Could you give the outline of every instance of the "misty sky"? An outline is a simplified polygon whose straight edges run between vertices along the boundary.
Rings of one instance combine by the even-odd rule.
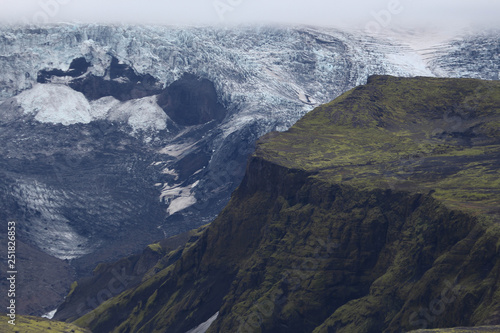
[[[4,23],[20,22],[35,23],[83,22],[174,25],[183,24],[192,25],[223,24],[227,25],[257,23],[303,24],[330,26],[341,26],[352,25],[376,32],[381,29],[404,26],[440,27],[455,26],[499,25],[500,11],[500,0],[347,0],[230,0],[0,0],[0,20]]]

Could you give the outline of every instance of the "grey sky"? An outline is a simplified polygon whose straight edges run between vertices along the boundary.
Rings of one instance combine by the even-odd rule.
[[[353,25],[374,31],[393,27],[413,25],[429,27],[484,25],[498,25],[500,16],[500,0],[328,0],[154,0],[0,0],[0,21],[5,22],[19,21],[28,23],[63,22],[97,22],[157,24],[167,25],[188,24],[225,24],[229,25],[255,23],[289,23],[335,26]]]

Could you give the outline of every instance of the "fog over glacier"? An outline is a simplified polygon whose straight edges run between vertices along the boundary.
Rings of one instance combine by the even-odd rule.
[[[71,0],[27,0],[23,1],[1,0],[0,22],[47,23],[67,22],[98,23],[156,24],[166,25],[189,24],[238,24],[261,23],[310,24],[328,26],[354,26],[366,28],[374,21],[386,28],[393,28],[403,26],[437,27],[441,28],[448,27],[479,25],[498,25],[498,14],[500,10],[500,2],[488,0],[433,0],[381,0],[329,1],[320,0],[300,1],[276,0],[272,1],[256,0],[210,0],[172,1],[151,0],[143,2],[132,0],[83,1]]]

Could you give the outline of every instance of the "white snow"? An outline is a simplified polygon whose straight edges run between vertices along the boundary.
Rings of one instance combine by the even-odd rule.
[[[102,119],[106,119],[110,110],[120,104],[120,101],[111,96],[107,96],[94,101],[90,101],[91,109],[91,115],[94,120]]]
[[[180,156],[186,151],[192,147],[197,143],[186,143],[184,144],[172,144],[165,147],[158,152],[161,154],[163,154],[178,158]]]
[[[192,190],[199,184],[199,180],[193,183],[193,184],[183,187],[178,184],[173,186],[169,186],[168,184],[164,184],[160,197],[160,201],[164,202],[168,204],[167,213],[170,215],[185,209],[195,204],[197,201]]]
[[[134,132],[141,130],[163,130],[167,128],[167,115],[156,102],[156,97],[154,96],[133,100],[118,104],[110,109],[108,114],[107,119],[114,122],[119,122],[126,123],[131,126]]]
[[[220,125],[223,132],[222,138],[226,138],[227,137],[231,134],[242,128],[246,125],[255,122],[255,120],[260,118],[261,119],[265,117],[263,117],[258,115],[254,115],[250,114],[246,115],[245,112],[240,112],[237,116],[233,116],[229,121],[224,124]]]
[[[175,169],[172,169],[166,168],[162,170],[162,173],[165,174],[169,175],[174,176],[176,180],[178,179],[179,175]]]
[[[191,195],[192,196],[184,197],[179,197],[172,200],[168,208],[167,207],[167,212],[169,215],[173,215],[175,213],[185,209],[195,204],[197,201],[195,197]]]
[[[194,328],[186,332],[187,333],[205,333],[212,324],[217,318],[219,314],[219,312],[217,312],[210,318],[205,322]]]
[[[417,53],[413,52],[408,52],[404,53],[398,53],[388,54],[387,57],[391,63],[398,65],[402,69],[406,71],[415,75],[422,76],[434,76],[434,74],[429,68],[426,62]]]
[[[45,123],[50,123],[68,125],[80,123],[85,124],[95,120],[104,119],[114,122],[126,123],[132,127],[134,133],[140,130],[152,130],[156,131],[166,129],[167,125],[167,116],[156,102],[156,97],[152,96],[125,102],[121,102],[112,97],[104,97],[98,100],[89,103],[83,94],[72,89],[64,85],[50,84],[36,84],[33,88],[25,91],[15,97],[17,101],[23,109],[25,114],[34,114],[36,120]]]
[[[92,122],[91,107],[84,95],[64,85],[46,84],[36,84],[33,88],[23,92],[15,97],[17,101],[23,109],[25,114],[34,114],[36,120],[45,123],[53,123],[57,124],[70,125],[78,123],[87,123]]]
[[[53,310],[41,316],[42,318],[51,319],[53,318],[57,311],[57,309]]]

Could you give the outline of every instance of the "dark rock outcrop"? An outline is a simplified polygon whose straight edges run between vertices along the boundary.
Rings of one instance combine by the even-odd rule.
[[[182,78],[174,82],[161,93],[158,98],[158,103],[164,110],[170,118],[180,125],[189,126],[203,124],[212,121],[221,122],[224,118],[226,114],[225,108],[219,103],[216,91],[213,83],[206,79],[202,79],[192,74],[184,74]]]
[[[38,71],[37,82],[40,83],[49,83],[53,77],[70,77],[75,78],[85,74],[91,65],[91,63],[87,62],[84,57],[80,57],[73,60],[70,65],[68,70],[66,71],[59,69],[47,69]]]
[[[42,83],[51,83],[55,78],[68,77],[72,78],[69,82],[69,86],[75,90],[84,94],[87,99],[94,100],[107,96],[111,96],[121,101],[125,101],[155,95],[161,92],[162,86],[160,82],[150,74],[139,74],[129,65],[120,62],[117,58],[113,56],[104,76],[97,76],[88,72],[88,68],[92,65],[83,58],[78,58],[73,60],[68,71],[57,69],[39,70],[37,82]]]

